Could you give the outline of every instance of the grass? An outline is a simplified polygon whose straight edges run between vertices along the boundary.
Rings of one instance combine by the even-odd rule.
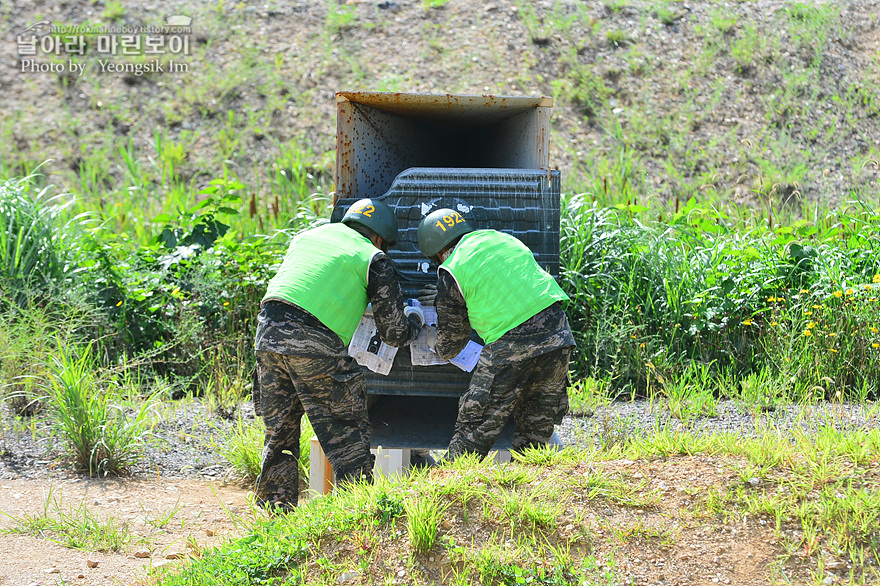
[[[708,365],[700,377],[703,382],[723,376],[731,369],[735,380],[770,367],[781,378],[794,376],[797,382],[787,397],[795,401],[824,398],[871,396],[871,373],[877,363],[877,274],[880,269],[873,260],[875,207],[857,200],[846,210],[830,210],[809,220],[785,221],[723,210],[692,200],[674,207],[666,220],[650,220],[647,208],[634,203],[603,208],[581,196],[571,196],[564,203],[561,227],[562,282],[572,301],[567,308],[579,341],[574,361],[580,375],[604,379],[611,373],[609,389],[643,389],[647,395],[658,391],[679,405],[690,385],[678,383],[698,364]],[[712,413],[712,402],[703,395],[700,409]],[[732,397],[730,384],[721,393]]]
[[[260,417],[248,423],[239,417],[233,427],[215,445],[219,453],[229,462],[236,473],[243,478],[253,481],[259,475],[264,442],[265,427]],[[300,440],[299,468],[301,479],[307,479],[309,473],[310,451],[310,442],[314,434],[307,416],[303,416]]]
[[[692,551],[696,532],[713,532],[722,541],[736,539],[730,527],[762,541],[779,558],[778,567],[797,582],[821,570],[829,558],[818,554],[823,550],[851,565],[852,584],[870,584],[879,577],[876,519],[880,512],[876,471],[880,440],[877,430],[840,431],[823,427],[817,435],[769,430],[749,436],[726,434],[704,436],[666,430],[601,451],[531,452],[518,461],[499,466],[489,461],[457,462],[400,480],[380,478],[372,485],[357,484],[310,502],[289,514],[255,525],[253,536],[228,544],[163,580],[163,584],[195,583],[211,574],[218,585],[241,580],[241,572],[269,568],[280,584],[288,580],[328,585],[349,574],[380,583],[407,575],[407,580],[432,582],[437,567],[451,583],[625,583],[628,579],[620,564],[648,564],[647,560],[633,562],[632,546],[646,556],[675,556],[677,551]],[[678,459],[711,469],[691,478],[676,476],[676,489],[695,501],[691,507],[679,508],[653,488],[657,477],[635,482],[628,471],[649,469],[662,478]],[[759,564],[758,571],[771,575],[771,564]],[[387,566],[379,560],[398,559],[401,565]],[[760,480],[756,487],[747,481],[756,474]],[[430,569],[424,563],[430,557],[437,561]]]
[[[415,501],[409,500],[404,503],[404,507],[407,517],[407,531],[414,550],[421,553],[427,553],[433,549],[437,540],[439,525],[443,515],[444,509],[436,498],[427,497]]]
[[[59,354],[48,367],[48,381],[43,385],[54,428],[66,446],[74,468],[87,471],[90,476],[102,476],[125,473],[140,457],[142,445],[149,440],[152,426],[151,420],[152,398],[145,401],[132,413],[127,413],[124,407],[113,404],[114,396],[99,389],[100,382],[96,375],[90,346],[80,349],[70,348],[58,343]]]
[[[60,288],[71,270],[68,249],[72,225],[80,218],[65,219],[63,212],[73,203],[62,194],[51,196],[52,187],[47,186],[34,193],[35,175],[30,175],[19,179],[0,178],[0,272],[6,288],[14,294],[14,300],[21,306],[29,296],[54,288]]]
[[[126,551],[132,538],[127,524],[116,517],[110,516],[103,520],[98,519],[88,508],[83,500],[77,507],[63,507],[61,494],[55,495],[55,488],[50,488],[41,512],[33,515],[25,514],[14,516],[4,513],[13,523],[2,532],[9,534],[25,534],[45,537],[66,547],[88,551],[115,552]]]

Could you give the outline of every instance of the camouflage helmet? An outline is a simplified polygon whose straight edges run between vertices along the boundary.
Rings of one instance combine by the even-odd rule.
[[[428,258],[432,258],[437,255],[452,242],[457,238],[474,230],[460,213],[448,208],[441,208],[430,213],[423,218],[419,225],[417,234],[419,247],[423,255]]]
[[[354,202],[347,210],[341,221],[346,225],[355,224],[363,225],[377,234],[385,241],[392,245],[396,243],[398,238],[398,222],[396,216],[390,207],[382,201],[366,198]]]

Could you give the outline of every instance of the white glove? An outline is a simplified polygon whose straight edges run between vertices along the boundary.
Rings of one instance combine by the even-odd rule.
[[[437,343],[438,335],[436,326],[428,325],[424,326],[427,330],[427,343],[430,348],[434,349]]]
[[[416,315],[420,322],[420,327],[425,325],[425,318],[424,313],[421,307],[406,306],[404,309],[404,312],[407,317],[411,315]]]

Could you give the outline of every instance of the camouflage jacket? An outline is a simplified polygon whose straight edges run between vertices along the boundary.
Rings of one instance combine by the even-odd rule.
[[[255,350],[295,356],[347,356],[347,349],[340,337],[314,316],[295,305],[278,300],[269,300],[262,304],[257,323]],[[367,293],[380,337],[389,345],[399,347],[409,343],[418,336],[420,326],[416,317],[406,317],[403,311],[405,302],[393,264],[384,253],[378,253],[369,266]]]
[[[480,361],[488,361],[489,366],[508,364],[530,357],[544,354],[556,349],[576,345],[566,316],[558,301],[508,332],[491,344],[485,346]],[[471,329],[465,300],[454,279],[447,271],[441,271],[439,276],[435,304],[438,317],[438,338],[435,349],[441,357],[448,359],[457,355],[465,346],[471,334]]]

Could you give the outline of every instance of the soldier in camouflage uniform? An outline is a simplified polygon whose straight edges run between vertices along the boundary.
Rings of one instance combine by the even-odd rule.
[[[442,358],[453,358],[464,348],[473,328],[486,342],[467,391],[460,399],[457,421],[447,456],[452,460],[465,452],[486,456],[512,415],[515,424],[513,450],[550,443],[554,428],[568,411],[568,366],[574,339],[560,302],[568,299],[552,277],[540,268],[529,249],[514,237],[492,230],[474,231],[460,214],[450,209],[441,209],[427,215],[419,225],[418,238],[423,255],[439,262],[436,304],[438,320],[434,349]]]
[[[300,425],[302,414],[307,414],[318,439],[336,475],[337,483],[363,479],[372,480],[373,459],[370,450],[371,429],[367,409],[365,380],[361,368],[347,352],[347,346],[369,301],[379,334],[387,344],[398,347],[415,340],[425,319],[417,308],[406,308],[394,267],[385,252],[397,239],[397,220],[390,208],[382,202],[367,199],[352,204],[340,224],[326,224],[295,236],[260,306],[255,343],[258,381],[255,404],[266,425],[265,444],[255,493],[262,504],[288,508],[297,505],[299,486]]]

